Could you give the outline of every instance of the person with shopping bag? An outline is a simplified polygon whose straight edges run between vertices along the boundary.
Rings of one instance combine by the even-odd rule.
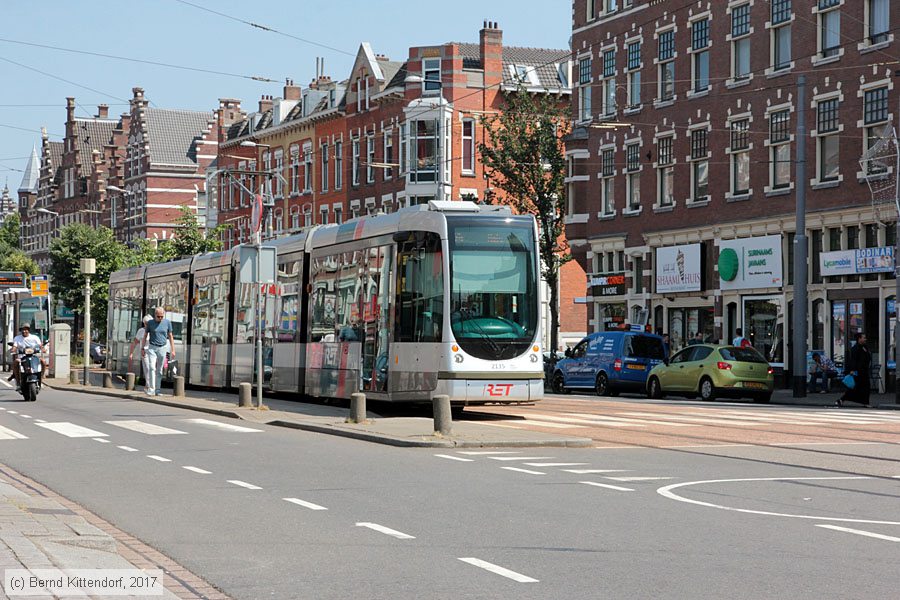
[[[855,336],[856,342],[850,351],[849,358],[845,366],[845,373],[852,376],[853,384],[838,401],[838,406],[842,406],[844,401],[852,401],[869,407],[871,388],[870,382],[871,354],[866,345],[866,335],[859,331]]]

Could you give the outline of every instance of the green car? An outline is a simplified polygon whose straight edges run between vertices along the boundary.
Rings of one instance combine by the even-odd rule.
[[[721,397],[750,397],[756,402],[769,403],[774,387],[773,370],[763,356],[755,348],[724,345],[699,344],[690,346],[678,352],[663,364],[659,364],[650,371],[647,381],[647,393],[650,398],[661,398],[668,394],[694,397],[698,395],[706,402]]]

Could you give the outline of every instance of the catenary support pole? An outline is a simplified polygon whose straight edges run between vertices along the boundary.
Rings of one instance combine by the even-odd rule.
[[[806,75],[800,74],[797,81],[797,152],[795,178],[797,187],[796,196],[796,225],[794,243],[794,278],[792,342],[791,347],[792,363],[793,397],[798,398],[806,397],[807,388],[806,379],[807,366],[806,362],[808,319],[807,293],[808,277],[808,244],[806,232],[806,109]]]
[[[84,330],[83,333],[84,342],[83,353],[83,381],[85,386],[90,385],[89,375],[91,358],[90,353],[91,331],[91,277],[87,274],[84,293],[85,299]]]

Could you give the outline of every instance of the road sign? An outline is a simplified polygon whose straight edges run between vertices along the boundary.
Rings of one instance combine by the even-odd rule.
[[[40,331],[44,331],[48,329],[48,312],[44,310],[39,310],[34,313],[34,325],[35,329]]]
[[[257,277],[257,246],[240,246],[240,278],[242,283],[255,283],[268,284],[277,282],[275,278],[277,261],[277,252],[275,247],[264,246],[259,249],[261,254],[259,258],[260,276]]]
[[[0,272],[0,288],[23,288],[26,284],[26,274],[23,272]]]
[[[49,295],[49,275],[35,275],[31,277],[31,292],[33,297],[44,297]]]

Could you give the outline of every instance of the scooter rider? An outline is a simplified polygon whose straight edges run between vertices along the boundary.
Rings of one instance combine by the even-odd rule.
[[[12,376],[16,382],[16,389],[20,392],[19,373],[20,369],[19,366],[18,351],[23,351],[28,348],[34,348],[39,354],[42,346],[41,339],[37,336],[30,333],[30,323],[23,323],[20,328],[20,335],[16,336],[13,341],[13,351],[15,355],[13,363],[13,371]]]

